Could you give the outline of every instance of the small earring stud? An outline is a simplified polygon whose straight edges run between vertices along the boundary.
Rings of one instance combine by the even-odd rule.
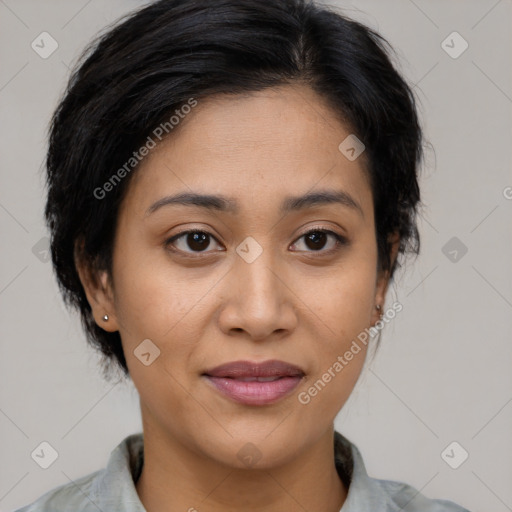
[[[381,306],[382,305],[378,304],[375,306],[378,311],[380,311],[381,310]]]
[[[104,322],[105,321],[108,321],[109,319],[109,317],[106,313],[103,317]]]

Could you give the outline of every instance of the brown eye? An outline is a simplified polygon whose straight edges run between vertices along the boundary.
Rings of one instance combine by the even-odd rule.
[[[205,233],[201,232],[193,232],[186,235],[185,239],[187,246],[196,251],[202,251],[206,249],[210,244],[209,235]]]
[[[305,252],[316,252],[329,253],[338,249],[343,245],[347,244],[346,238],[331,230],[319,229],[315,229],[303,234],[298,240],[304,239]],[[328,246],[331,239],[330,246],[327,250],[323,250],[327,244]],[[294,242],[293,246],[298,245],[298,242]],[[297,249],[300,251],[304,249]]]
[[[204,252],[212,245],[212,240],[216,239],[208,232],[196,230],[189,230],[191,231],[186,231],[172,237],[166,241],[166,246],[172,246],[173,250],[189,254]]]
[[[328,240],[328,235],[324,232],[314,231],[316,232],[311,232],[305,235],[305,242],[307,247],[313,250],[320,250],[324,247]]]

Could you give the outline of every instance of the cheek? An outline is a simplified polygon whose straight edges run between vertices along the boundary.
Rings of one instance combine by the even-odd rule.
[[[132,379],[142,396],[148,387],[158,393],[169,394],[170,389],[174,390],[168,397],[176,408],[181,399],[185,400],[187,396],[181,396],[182,390],[179,384],[187,381],[187,371],[195,365],[193,359],[201,342],[211,316],[211,302],[214,295],[208,294],[208,290],[214,290],[219,276],[211,272],[198,275],[191,279],[190,269],[183,269],[171,263],[164,250],[153,249],[130,251],[127,244],[118,246],[117,259],[114,263],[115,274],[116,308],[123,348]],[[140,345],[147,338],[160,350],[160,355],[150,367],[144,366],[134,353]],[[152,397],[146,397],[150,403]]]
[[[315,418],[322,417],[324,421],[333,421],[340,410],[348,399],[359,377],[366,358],[369,337],[370,313],[373,302],[373,283],[367,276],[354,272],[347,278],[340,278],[338,283],[324,286],[312,309],[316,311],[320,319],[317,323],[319,332],[316,336],[315,343],[317,348],[314,352],[315,362],[313,371],[299,391],[298,402],[304,406],[304,421],[316,421]]]
[[[316,280],[307,279],[303,282],[301,292],[305,302],[336,340],[343,340],[356,334],[370,325],[372,309],[374,303],[376,278],[375,263],[371,257],[367,258],[354,252],[353,257],[344,260],[328,274]]]
[[[116,305],[116,311],[122,323],[127,327],[133,326],[139,333],[147,336],[152,335],[156,337],[161,336],[165,330],[171,329],[176,320],[186,314],[191,297],[184,274],[173,269],[166,257],[164,249],[144,247],[139,241],[132,244],[128,243],[121,243],[116,248],[114,260],[114,274]],[[129,234],[120,238],[126,240],[131,239]]]
[[[301,390],[305,392],[303,403],[314,409],[324,410],[323,414],[331,414],[333,418],[348,398],[359,376],[365,360],[369,338],[369,330],[374,302],[376,271],[376,262],[372,257],[370,248],[366,251],[356,251],[331,275],[316,283],[310,282],[305,285],[302,292],[307,299],[308,307],[314,312],[317,319],[315,323],[318,330],[315,339],[316,346],[322,348],[315,351],[316,364],[313,372]]]
[[[198,317],[198,300],[201,296],[184,277],[183,273],[172,269],[169,264],[165,264],[157,257],[150,261],[147,257],[140,257],[140,253],[127,251],[123,253],[121,246],[118,254],[122,254],[115,276],[116,298],[116,315],[119,320],[119,330],[130,376],[144,403],[157,418],[161,414],[161,420],[165,422],[167,412],[172,410],[175,415],[191,414],[192,404],[187,404],[188,395],[183,385],[186,381],[186,372],[189,367],[189,361],[204,329]],[[143,340],[152,340],[149,345],[150,359],[153,359],[153,354],[159,354],[147,367],[140,357]]]

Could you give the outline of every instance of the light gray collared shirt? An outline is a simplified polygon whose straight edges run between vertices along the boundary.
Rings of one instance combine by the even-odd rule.
[[[32,503],[14,512],[146,512],[136,492],[135,482],[139,479],[143,464],[143,433],[127,436],[112,452],[105,468],[50,490]],[[411,486],[400,482],[376,479],[368,476],[360,453],[357,447],[340,433],[335,431],[335,461],[337,472],[348,490],[348,494],[340,512],[469,512],[468,510],[448,500],[440,500],[428,499]],[[196,509],[201,510],[200,505],[196,503]],[[193,511],[194,504],[190,504]]]

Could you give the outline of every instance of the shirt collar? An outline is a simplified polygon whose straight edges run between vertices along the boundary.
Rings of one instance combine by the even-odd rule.
[[[334,434],[335,460],[336,468],[341,479],[348,488],[348,494],[340,512],[358,512],[362,510],[378,510],[388,512],[396,512],[400,511],[405,512],[391,497],[381,486],[381,481],[370,477],[367,472],[359,448],[336,430]]]
[[[91,500],[102,510],[106,510],[113,505],[123,505],[122,509],[128,512],[146,512],[138,496],[135,485],[141,473],[143,462],[143,433],[136,433],[127,437],[112,451],[106,467],[93,482],[91,489]]]
[[[112,452],[106,467],[99,474],[92,484],[90,498],[101,510],[106,510],[114,504],[122,504],[125,512],[146,512],[136,492],[135,482],[139,479],[143,464],[143,433],[137,433],[126,437]],[[356,446],[339,432],[334,431],[335,466],[338,474],[348,490],[348,494],[340,512],[357,512],[363,510],[379,510],[389,512],[399,512],[399,507],[383,489],[377,480],[368,476],[361,454]]]

